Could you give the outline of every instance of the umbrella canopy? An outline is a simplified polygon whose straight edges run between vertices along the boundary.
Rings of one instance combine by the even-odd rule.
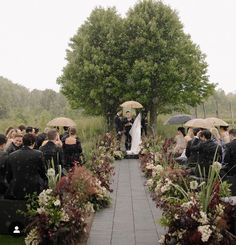
[[[120,106],[124,108],[128,108],[135,109],[143,108],[142,104],[138,103],[140,102],[134,101],[127,101],[123,103],[120,105]]]
[[[215,126],[228,126],[230,125],[221,119],[213,117],[209,118],[206,118],[207,121],[211,123]]]
[[[184,126],[189,127],[196,128],[200,128],[209,129],[213,127],[214,127],[213,123],[206,120],[206,119],[196,118],[198,119],[194,119],[190,120],[184,124]]]
[[[165,125],[183,124],[192,119],[194,118],[190,115],[184,114],[177,114],[179,115],[175,115],[169,118],[164,124]]]
[[[69,127],[76,126],[76,124],[72,119],[63,117],[59,117],[57,118],[56,118],[52,120],[47,123],[47,126],[64,126]]]

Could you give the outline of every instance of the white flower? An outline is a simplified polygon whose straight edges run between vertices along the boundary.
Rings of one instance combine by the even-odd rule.
[[[53,203],[55,207],[56,206],[60,206],[61,204],[60,200],[58,199]]]
[[[164,169],[161,165],[157,165],[153,167],[153,171],[152,176],[155,177],[156,175],[160,175],[164,170]]]
[[[212,167],[215,171],[219,172],[222,167],[221,163],[217,162],[214,162],[212,166]]]
[[[225,208],[222,204],[218,204],[216,207],[216,211],[218,214],[218,215],[222,216],[224,213],[224,208]]]
[[[70,219],[68,215],[64,210],[65,209],[62,209],[61,220],[61,221],[68,222]]]
[[[40,193],[38,197],[39,203],[40,206],[44,206],[47,205],[48,201],[52,198],[50,195],[52,192],[52,190],[51,189],[47,189],[46,191],[44,190]]]
[[[40,239],[39,234],[37,228],[33,228],[29,233],[25,239],[25,244],[28,245],[38,245],[40,243]]]
[[[40,214],[45,213],[45,209],[41,207],[42,208],[37,208],[37,213]]]
[[[51,189],[47,189],[46,192],[47,195],[50,195],[51,194],[53,190]]]
[[[200,210],[200,214],[201,218],[198,220],[201,224],[205,225],[208,224],[208,220],[207,215],[205,212],[201,211]]]
[[[47,171],[47,175],[50,177],[55,177],[55,170],[53,168],[49,168]]]
[[[148,187],[152,187],[153,183],[153,180],[152,179],[148,179],[146,182],[146,184]]]
[[[198,230],[201,234],[201,238],[202,242],[207,242],[209,239],[212,233],[212,230],[210,229],[210,225],[203,225],[205,226],[200,226],[199,225]]]
[[[158,242],[161,244],[164,244],[165,242],[165,236],[163,235],[162,234]]]
[[[198,182],[194,180],[195,181],[191,181],[190,184],[190,189],[195,190],[198,188]]]
[[[155,166],[151,163],[149,163],[146,165],[146,169],[150,170],[154,169]]]

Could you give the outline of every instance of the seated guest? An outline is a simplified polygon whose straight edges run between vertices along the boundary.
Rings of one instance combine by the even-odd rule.
[[[0,134],[0,198],[2,195],[3,197],[5,193],[7,188],[6,175],[6,163],[8,158],[8,154],[4,151],[5,143],[6,145],[7,140],[6,136],[2,134]]]
[[[188,141],[186,148],[186,150],[185,154],[187,158],[187,162],[189,166],[191,165],[195,165],[198,161],[198,153],[197,151],[193,151],[192,152],[191,147],[198,144],[200,140],[197,136],[197,133],[201,130],[198,128],[193,128],[192,131],[194,136],[192,140]]]
[[[228,175],[236,175],[236,129],[232,129],[229,131],[230,141],[231,139],[230,143],[226,144],[225,151],[224,163],[226,164],[226,172],[228,172]]]
[[[12,143],[7,147],[9,148],[6,148],[6,152],[9,154],[10,154],[15,151],[19,150],[22,146],[22,141],[23,135],[19,133],[16,133],[14,136]]]
[[[76,134],[76,129],[73,127],[72,126],[69,130],[69,137],[67,137],[63,143],[64,160],[66,167],[67,170],[74,166],[75,162],[77,162],[81,163],[81,159],[82,149],[81,144]]]
[[[44,160],[45,165],[47,169],[51,167],[52,161],[53,161],[55,168],[56,172],[58,172],[58,165],[64,166],[63,165],[63,154],[62,149],[61,147],[57,145],[58,132],[54,129],[50,129],[47,134],[47,142],[38,149],[43,152]]]
[[[25,199],[27,194],[31,194],[35,192],[39,194],[43,189],[45,187],[45,183],[46,179],[45,170],[43,162],[43,156],[42,152],[33,149],[35,141],[35,136],[31,134],[25,134],[23,138],[23,147],[17,151],[10,154],[7,163],[7,173],[6,177],[9,184],[8,189],[6,193],[6,198],[13,199],[21,200]]]
[[[202,130],[204,131],[199,131],[196,138],[194,139],[193,144],[190,148],[191,152],[192,151],[198,152],[199,156],[198,159],[198,163],[200,167],[202,176],[203,176],[207,177],[209,170],[210,165],[212,165],[214,160],[215,161],[221,162],[222,154],[222,149],[220,145],[214,142],[214,140],[210,137],[212,137],[211,132],[208,130]],[[199,175],[199,170],[197,165],[196,168],[196,174]],[[195,141],[199,142],[196,146]],[[200,138],[200,143],[198,138],[198,137]],[[217,157],[214,159],[215,155]]]
[[[220,133],[219,131],[221,139],[221,140],[223,144],[226,144],[230,142],[230,139],[228,130],[228,126],[220,126],[220,131],[219,129]]]

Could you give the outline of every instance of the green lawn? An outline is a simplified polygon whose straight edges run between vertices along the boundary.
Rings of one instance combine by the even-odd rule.
[[[11,236],[5,235],[0,235],[0,245],[22,245],[26,244],[24,242],[24,237],[16,238]]]

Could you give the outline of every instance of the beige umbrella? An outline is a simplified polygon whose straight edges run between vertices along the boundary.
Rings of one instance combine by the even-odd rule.
[[[214,127],[213,123],[206,120],[207,119],[198,118],[196,119],[194,119],[190,120],[184,124],[184,126],[194,128],[200,128],[209,129],[213,127]]]
[[[211,123],[215,126],[228,126],[230,125],[221,119],[213,117],[209,118],[206,118],[207,121]]]
[[[128,108],[135,109],[143,108],[142,104],[138,103],[140,102],[134,101],[127,101],[123,103],[120,105],[120,106],[124,108]]]
[[[63,117],[59,117],[57,118],[56,118],[52,120],[47,123],[47,126],[65,126],[69,127],[76,126],[76,124],[72,119]]]

